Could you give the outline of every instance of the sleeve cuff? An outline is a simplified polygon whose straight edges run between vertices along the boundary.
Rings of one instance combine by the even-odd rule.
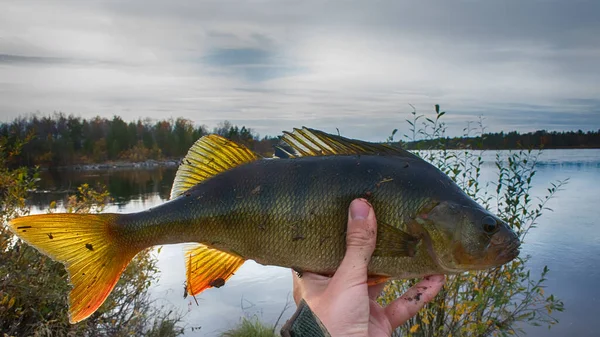
[[[281,330],[282,337],[332,337],[317,316],[312,311],[306,302],[302,299],[295,313],[286,323]]]

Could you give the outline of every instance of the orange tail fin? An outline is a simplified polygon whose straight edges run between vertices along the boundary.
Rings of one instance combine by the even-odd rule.
[[[116,284],[123,271],[137,252],[117,244],[114,236],[113,225],[119,215],[115,214],[46,214],[29,216],[14,219],[8,224],[16,235],[49,257],[64,264],[69,274],[69,278],[73,288],[70,293],[69,300],[70,306],[69,315],[71,323],[76,323],[90,316],[101,306]]]

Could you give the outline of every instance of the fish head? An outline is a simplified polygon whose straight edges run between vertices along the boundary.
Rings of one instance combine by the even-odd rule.
[[[520,252],[520,239],[507,223],[475,203],[469,203],[465,205],[450,201],[442,201],[424,216],[428,224],[432,250],[438,264],[445,270],[449,272],[460,272],[470,270],[480,270],[502,265],[516,258]]]

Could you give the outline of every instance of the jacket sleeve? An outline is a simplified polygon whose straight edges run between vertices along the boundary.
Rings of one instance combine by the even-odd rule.
[[[312,311],[308,305],[304,300],[301,300],[295,313],[286,323],[281,330],[282,337],[331,337],[331,336],[325,327],[316,315]]]

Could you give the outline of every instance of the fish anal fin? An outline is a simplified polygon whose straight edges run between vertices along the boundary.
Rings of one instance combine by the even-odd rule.
[[[417,246],[420,241],[420,239],[388,224],[378,221],[377,232],[377,242],[375,250],[373,254],[374,256],[397,257],[413,257],[417,251]]]
[[[290,157],[316,156],[337,155],[391,155],[416,159],[420,158],[406,150],[385,144],[375,143],[346,138],[341,136],[329,134],[321,131],[304,127],[301,129],[296,129],[292,132],[285,132],[281,139],[284,144],[278,148]],[[290,147],[295,152],[290,154]]]
[[[186,248],[185,259],[187,274],[187,283],[186,290],[188,295],[195,295],[211,287],[219,288],[238,270],[245,261],[245,259],[238,255],[222,251],[200,244],[194,244]]]
[[[179,196],[192,187],[213,176],[237,166],[259,159],[259,156],[246,147],[218,135],[212,134],[200,138],[188,151],[177,171],[171,192],[171,199]]]

